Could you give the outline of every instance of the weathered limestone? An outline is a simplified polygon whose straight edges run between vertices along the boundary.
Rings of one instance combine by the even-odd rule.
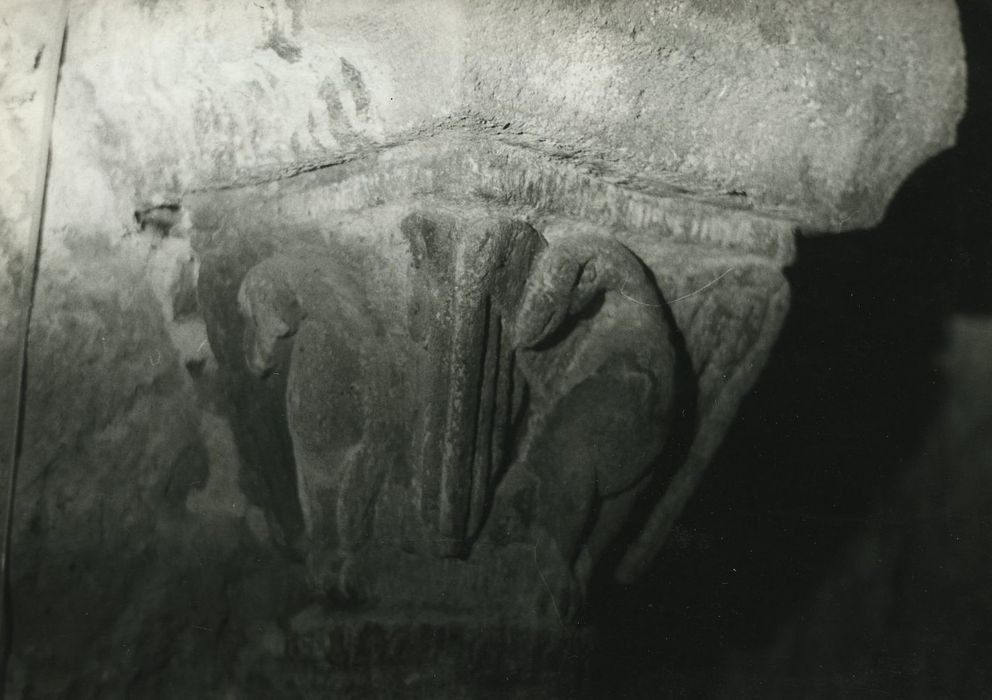
[[[57,108],[15,530],[15,657],[8,685],[15,697],[224,692],[301,695],[517,696],[575,692],[592,638],[578,622],[593,576],[635,577],[662,542],[766,358],[789,303],[785,279],[794,229],[839,230],[877,221],[899,182],[926,157],[950,144],[962,104],[961,50],[952,3],[894,0],[859,3],[579,3],[213,3],[108,1],[73,4]],[[0,52],[11,68],[4,76],[3,181],[0,254],[17,281],[32,170],[35,73],[57,53],[44,40],[45,7],[5,2]],[[83,659],[77,653],[94,628],[108,631]],[[10,334],[5,333],[1,368],[8,386]]]

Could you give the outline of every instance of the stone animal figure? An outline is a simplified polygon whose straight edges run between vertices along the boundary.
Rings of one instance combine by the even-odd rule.
[[[515,459],[497,497],[491,533],[500,538],[499,528],[512,521],[529,527],[542,577],[551,589],[554,607],[561,616],[574,615],[594,566],[627,521],[637,497],[652,474],[667,440],[674,403],[675,352],[660,296],[637,257],[609,236],[579,235],[554,241],[535,261],[513,330],[519,365],[529,388],[528,418]]]
[[[306,255],[274,255],[249,270],[239,287],[238,304],[244,323],[245,362],[250,372],[261,377],[273,371],[287,372],[285,417],[292,438],[297,491],[303,518],[311,575],[325,580],[318,587],[343,593],[354,586],[346,582],[350,555],[364,544],[372,534],[372,509],[386,472],[385,440],[369,440],[370,424],[380,421],[379,434],[393,434],[396,422],[386,417],[370,417],[382,402],[375,393],[392,369],[389,343],[383,341],[380,321],[370,307],[364,281],[353,267],[325,253],[311,251]],[[368,373],[381,370],[382,377]]]

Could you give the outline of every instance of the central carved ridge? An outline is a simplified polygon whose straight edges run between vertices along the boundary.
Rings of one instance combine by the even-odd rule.
[[[424,342],[429,354],[435,359],[432,400],[426,405],[427,419],[417,451],[423,482],[421,509],[427,521],[435,524],[442,554],[464,555],[471,538],[478,533],[497,478],[504,470],[514,406],[513,395],[514,347],[505,326],[515,318],[531,262],[544,242],[530,226],[507,220],[471,222],[460,228],[451,219],[412,214],[400,224],[413,258],[413,297],[410,303],[411,336]]]

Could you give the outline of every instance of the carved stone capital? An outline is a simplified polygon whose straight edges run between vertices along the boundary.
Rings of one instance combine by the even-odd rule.
[[[321,682],[336,683],[356,670],[336,657],[340,649],[381,666],[431,663],[456,657],[466,673],[499,673],[526,667],[542,678],[589,647],[588,631],[577,625],[594,576],[633,577],[651,557],[698,479],[747,387],[756,375],[785,311],[785,286],[779,270],[791,251],[786,225],[690,200],[642,198],[601,183],[577,197],[573,173],[535,161],[518,168],[529,154],[451,142],[397,149],[385,160],[301,175],[271,184],[203,193],[187,202],[195,218],[194,246],[201,256],[199,299],[228,394],[248,480],[278,542],[305,564],[314,602],[295,618],[289,663],[328,670]],[[483,645],[499,641],[500,654],[462,657],[450,647],[456,638]],[[449,640],[418,647],[413,641],[426,630]],[[412,644],[410,653],[389,662],[387,650]]]

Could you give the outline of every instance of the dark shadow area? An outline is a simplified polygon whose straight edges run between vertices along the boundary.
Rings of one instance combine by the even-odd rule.
[[[720,673],[731,653],[767,649],[787,621],[802,617],[812,595],[837,566],[841,557],[906,476],[929,425],[941,408],[942,392],[936,360],[943,347],[945,323],[954,313],[992,314],[992,139],[988,138],[992,112],[992,4],[961,0],[961,10],[969,62],[969,110],[959,129],[959,147],[928,162],[904,184],[880,226],[871,231],[800,238],[796,263],[788,272],[793,294],[792,309],[765,372],[743,404],[737,420],[695,498],[642,585],[603,593],[593,617],[601,627],[600,685],[613,698],[705,698],[721,683]],[[884,512],[886,519],[911,518],[912,513]]]
[[[959,146],[955,153],[957,166],[955,194],[957,216],[953,224],[957,263],[955,271],[958,276],[956,306],[960,312],[987,315],[992,314],[992,166],[992,47],[989,37],[992,30],[992,6],[984,0],[958,0],[968,64],[968,110],[959,128]]]

